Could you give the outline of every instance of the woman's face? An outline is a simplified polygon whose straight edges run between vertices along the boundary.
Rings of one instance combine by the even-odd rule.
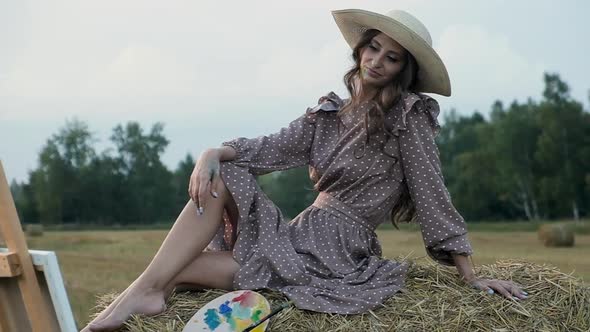
[[[383,33],[379,33],[361,50],[360,67],[360,71],[363,84],[368,88],[372,90],[383,86],[394,80],[404,67],[406,60],[406,50],[398,43]]]

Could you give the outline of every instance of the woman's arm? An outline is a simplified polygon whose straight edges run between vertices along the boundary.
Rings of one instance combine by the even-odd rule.
[[[468,261],[473,251],[467,237],[467,228],[463,218],[452,204],[450,194],[445,185],[438,150],[434,139],[438,129],[436,118],[439,112],[439,107],[436,101],[428,97],[422,101],[417,101],[415,96],[410,96],[415,99],[406,100],[406,106],[409,111],[405,123],[399,127],[400,148],[402,165],[411,197],[416,206],[416,212],[426,246],[427,253],[440,263],[445,265],[456,266],[463,280],[474,288],[480,289],[492,294],[496,291],[507,298],[522,299],[526,298],[526,293],[522,292],[521,287],[512,281],[478,278],[474,273]]]
[[[461,279],[468,283],[474,280],[476,277],[470,264],[469,263],[469,256],[464,255],[452,254],[452,256],[454,260],[455,265],[461,277]]]
[[[416,219],[419,224],[428,255],[439,263],[449,266],[456,266],[452,255],[459,255],[470,256],[473,251],[467,235],[467,227],[463,218],[453,205],[450,194],[445,186],[439,154],[435,139],[435,135],[438,130],[436,119],[439,112],[438,103],[432,98],[424,96],[422,101],[418,95],[412,94],[405,98],[401,117],[396,126],[399,134],[400,160],[404,175],[404,179],[415,207]]]

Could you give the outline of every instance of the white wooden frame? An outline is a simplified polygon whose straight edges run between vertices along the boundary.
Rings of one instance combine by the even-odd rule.
[[[46,283],[60,329],[63,332],[77,331],[77,329],[61,273],[57,258],[54,251],[29,250],[35,270],[42,272]],[[9,253],[7,248],[0,248],[0,253]]]

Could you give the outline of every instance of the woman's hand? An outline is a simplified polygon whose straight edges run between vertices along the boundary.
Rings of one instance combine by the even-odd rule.
[[[475,278],[467,282],[476,289],[479,289],[485,291],[489,294],[493,294],[497,292],[509,299],[519,300],[527,298],[528,293],[522,291],[520,286],[515,283],[511,281],[507,281],[494,279],[489,279]]]
[[[208,149],[201,154],[190,177],[188,193],[191,198],[197,205],[197,211],[202,216],[206,202],[209,197],[208,193],[215,198],[219,197],[216,191],[221,180],[219,175],[220,165],[220,157],[219,152],[215,149]]]
[[[494,279],[488,279],[478,278],[474,275],[473,271],[468,262],[468,256],[457,254],[452,254],[453,259],[460,275],[462,280],[469,284],[473,287],[484,291],[491,295],[497,292],[509,299],[519,300],[526,299],[528,294],[520,289],[522,287],[511,281],[507,281]]]

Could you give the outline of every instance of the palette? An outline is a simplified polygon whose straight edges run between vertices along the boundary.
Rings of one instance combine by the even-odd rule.
[[[186,325],[182,332],[233,332],[242,331],[254,323],[259,321],[270,313],[270,306],[265,297],[256,292],[248,290],[240,290],[227,293],[211,301],[196,312]],[[269,322],[270,321],[265,321],[251,331],[264,332]]]

